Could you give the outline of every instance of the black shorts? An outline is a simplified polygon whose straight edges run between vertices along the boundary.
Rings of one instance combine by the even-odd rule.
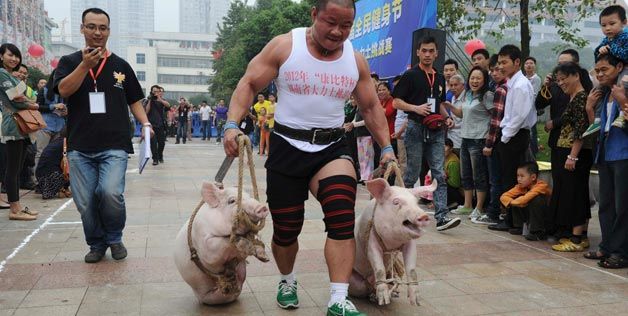
[[[279,135],[271,132],[270,139],[270,153],[265,165],[267,172],[267,194],[269,205],[274,198],[285,200],[282,196],[290,196],[290,199],[300,199],[304,201],[308,199],[309,183],[311,179],[315,176],[317,172],[330,162],[337,159],[346,159],[352,162],[349,149],[345,141],[341,140],[318,152],[311,153],[302,151],[294,147]]]

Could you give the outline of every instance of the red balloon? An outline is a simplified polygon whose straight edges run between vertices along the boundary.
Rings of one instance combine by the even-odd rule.
[[[50,65],[53,69],[57,67],[59,62],[59,59],[55,58],[50,61]]]
[[[28,52],[31,56],[36,57],[40,57],[44,54],[45,50],[41,45],[36,44],[32,44],[28,49]]]
[[[470,40],[465,44],[464,49],[466,53],[470,56],[476,51],[476,50],[485,48],[486,47],[484,43],[481,40],[477,39],[472,39],[474,40]]]

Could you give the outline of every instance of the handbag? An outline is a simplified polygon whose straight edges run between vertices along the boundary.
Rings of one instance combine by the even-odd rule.
[[[67,138],[64,138],[63,149],[63,154],[60,165],[61,170],[65,181],[69,181],[69,175],[70,169],[69,162],[67,156]]]
[[[47,126],[40,112],[36,110],[23,109],[13,113],[13,117],[21,134],[25,136],[40,130]]]
[[[446,124],[446,120],[445,119],[441,114],[434,113],[428,115],[423,118],[422,123],[426,127],[431,130],[439,130],[443,128]]]

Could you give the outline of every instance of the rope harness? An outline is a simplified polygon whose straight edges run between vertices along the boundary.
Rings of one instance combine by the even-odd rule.
[[[401,251],[401,247],[394,249],[388,249],[375,227],[374,222],[375,213],[377,208],[377,202],[375,202],[371,218],[368,223],[364,240],[364,250],[367,257],[368,257],[368,244],[371,230],[372,230],[377,241],[383,251],[383,255],[385,267],[385,279],[377,279],[376,275],[375,285],[386,284],[393,286],[390,290],[393,293],[397,293],[399,285],[418,285],[418,281],[407,281],[405,277],[405,266]],[[384,172],[383,179],[387,181],[393,171],[395,175],[395,185],[404,187],[401,175],[401,171],[398,165],[395,161],[387,163],[386,171]],[[368,289],[374,294],[375,289]]]
[[[265,246],[263,242],[258,237],[257,233],[263,229],[265,225],[265,219],[261,219],[258,223],[254,223],[246,213],[242,207],[243,182],[244,164],[244,155],[247,154],[247,161],[251,178],[254,198],[259,201],[259,194],[255,174],[252,150],[250,139],[244,135],[240,135],[237,139],[238,143],[238,157],[239,162],[238,171],[237,210],[232,220],[232,229],[229,238],[230,244],[237,249],[238,256],[228,261],[225,265],[224,271],[220,273],[216,273],[211,271],[202,264],[197,251],[192,242],[192,230],[194,219],[205,202],[201,200],[196,207],[191,215],[187,229],[187,238],[191,259],[199,269],[209,277],[225,295],[231,294],[237,291],[236,268],[240,263],[245,261],[248,256],[253,255],[265,263],[269,260],[264,252]],[[244,227],[247,233],[243,235],[237,233],[238,228]]]

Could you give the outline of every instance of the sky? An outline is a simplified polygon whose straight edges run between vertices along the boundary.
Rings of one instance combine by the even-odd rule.
[[[170,32],[177,32],[179,28],[179,0],[155,0],[155,31]],[[66,27],[66,35],[70,35],[70,30],[78,25],[75,26],[71,20],[70,15],[70,0],[44,0],[44,7],[48,12],[48,16],[54,19],[58,24],[66,17],[70,23]]]

